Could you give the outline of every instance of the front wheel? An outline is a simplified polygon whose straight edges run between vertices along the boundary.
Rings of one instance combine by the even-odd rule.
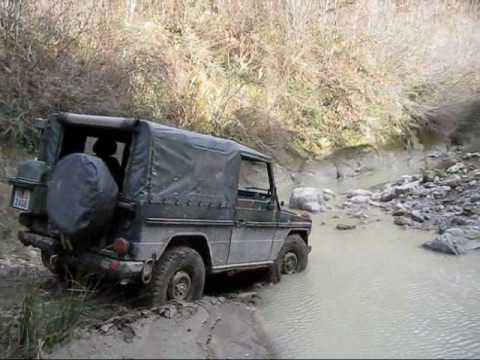
[[[297,234],[293,234],[288,236],[278,255],[277,262],[278,270],[283,274],[291,274],[304,271],[308,264],[308,257],[309,251],[308,247],[306,243],[300,235]]]
[[[192,301],[202,298],[206,274],[205,265],[201,256],[198,252],[188,247],[180,246],[168,249],[163,255],[155,266],[151,282],[147,285],[150,289],[152,303],[156,305],[160,305],[165,303],[170,300]]]

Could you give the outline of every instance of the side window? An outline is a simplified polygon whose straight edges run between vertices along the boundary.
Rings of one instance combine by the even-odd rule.
[[[269,177],[267,164],[264,162],[246,159],[242,159],[240,169],[238,191],[239,197],[265,199],[271,197],[271,193]]]
[[[225,186],[225,166],[226,162],[223,154],[210,151],[197,150],[195,154],[195,163],[193,175],[195,179],[196,185],[195,193],[213,196],[211,195],[223,194],[222,190]]]

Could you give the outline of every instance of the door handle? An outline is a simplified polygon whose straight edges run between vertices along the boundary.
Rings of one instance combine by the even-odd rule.
[[[237,220],[237,225],[240,226],[244,226],[246,222],[245,221],[244,219],[241,219]]]

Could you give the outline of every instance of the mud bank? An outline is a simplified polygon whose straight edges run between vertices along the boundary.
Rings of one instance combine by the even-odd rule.
[[[273,356],[269,342],[258,323],[256,312],[256,295],[252,293],[232,299],[206,296],[196,303],[172,303],[162,307],[147,310],[129,311],[93,325],[79,332],[79,336],[66,345],[59,347],[49,354],[44,354],[44,358],[60,359],[71,358],[187,358],[269,358]]]
[[[12,255],[6,261],[0,261],[0,283],[2,290],[0,305],[0,334],[9,330],[9,341],[5,338],[0,339],[0,353],[13,358],[26,356],[22,349],[16,350],[11,335],[16,333],[24,312],[22,299],[27,293],[36,292],[38,297],[37,301],[46,305],[52,301],[59,304],[78,291],[78,299],[86,295],[81,306],[81,319],[73,325],[73,333],[52,348],[40,347],[39,352],[32,355],[42,358],[198,358],[270,358],[274,356],[270,342],[263,329],[261,317],[256,313],[261,300],[257,291],[267,285],[261,281],[266,274],[260,272],[247,276],[243,273],[232,277],[227,276],[207,282],[206,295],[195,303],[173,302],[161,307],[144,306],[144,301],[126,288],[112,284],[103,284],[94,292],[82,287],[71,289],[67,288],[41,266],[38,257],[33,257],[28,260]]]

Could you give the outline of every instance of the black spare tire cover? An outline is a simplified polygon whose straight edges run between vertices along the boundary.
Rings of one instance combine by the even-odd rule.
[[[63,158],[56,164],[48,186],[47,203],[47,211],[50,221],[63,233],[72,238],[98,236],[106,231],[112,219],[118,193],[118,187],[105,163],[99,158],[91,155],[80,153],[74,153]]]

